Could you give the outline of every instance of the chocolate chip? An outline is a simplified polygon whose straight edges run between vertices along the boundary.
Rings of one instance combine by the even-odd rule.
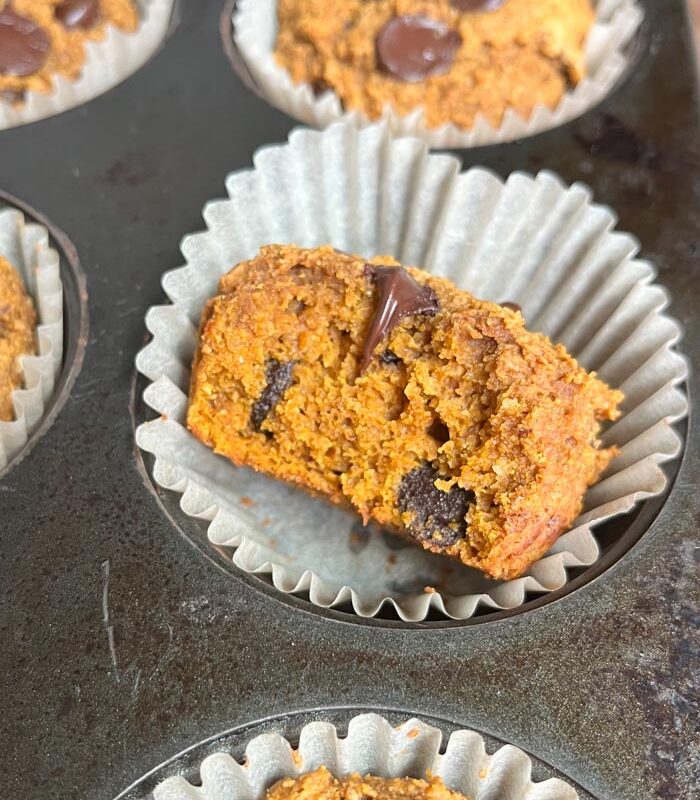
[[[514,311],[518,312],[521,311],[521,306],[516,303],[508,301],[507,302],[501,303],[502,307]]]
[[[266,361],[266,385],[260,397],[253,405],[251,412],[250,423],[254,430],[260,431],[262,424],[272,410],[279,401],[285,392],[293,383],[293,372],[294,362],[280,362],[274,359]]]
[[[494,11],[501,7],[506,0],[450,0],[451,5],[457,9],[464,12],[483,12]]]
[[[88,29],[93,27],[99,22],[100,14],[100,5],[99,0],[65,0],[55,7],[54,13],[55,17],[62,25],[68,29],[73,29],[77,28]]]
[[[30,75],[38,71],[44,64],[48,55],[50,41],[47,32],[31,19],[19,15],[6,6],[0,13],[0,73],[21,77]]]
[[[365,339],[360,374],[366,369],[378,344],[404,317],[417,314],[434,315],[439,311],[440,305],[436,294],[430,287],[419,284],[403,267],[385,266],[378,266],[367,264],[365,268],[365,275],[372,278],[377,286],[379,295],[377,305]]]
[[[435,481],[441,478],[434,466],[427,462],[408,473],[402,480],[397,493],[397,503],[401,513],[409,512],[413,515],[407,531],[418,541],[428,541],[432,544],[447,548],[465,537],[467,528],[465,517],[470,504],[475,498],[473,493],[458,486],[454,486],[447,492],[439,490],[435,485]]]
[[[379,357],[380,362],[386,364],[397,364],[402,363],[402,359],[398,356],[390,349],[385,349]]]
[[[391,18],[380,31],[376,40],[376,50],[379,66],[395,77],[407,82],[418,82],[426,78],[442,74],[448,71],[462,42],[461,35],[443,22],[424,16],[399,16]]]

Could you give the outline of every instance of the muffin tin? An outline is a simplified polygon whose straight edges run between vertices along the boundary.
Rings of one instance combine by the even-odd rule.
[[[415,715],[442,727],[471,728],[519,746],[578,787],[584,800],[636,800],[657,797],[693,797],[697,790],[698,635],[700,608],[697,521],[698,436],[690,414],[684,455],[668,497],[642,505],[623,536],[591,574],[578,576],[560,596],[535,599],[517,614],[477,617],[474,624],[402,625],[393,620],[363,621],[339,611],[314,612],[303,599],[283,597],[259,579],[226,567],[204,543],[198,553],[183,535],[177,502],[156,492],[134,443],[134,423],[142,412],[133,358],[144,342],[146,308],[163,301],[160,275],[181,262],[177,244],[184,233],[201,228],[200,210],[205,200],[222,195],[227,172],[249,166],[252,154],[263,143],[284,141],[294,123],[249,91],[232,71],[217,36],[223,0],[182,4],[180,23],[161,51],[137,75],[85,106],[33,125],[1,133],[2,188],[28,203],[66,233],[73,245],[54,233],[65,254],[67,340],[66,373],[54,407],[64,404],[50,428],[0,482],[2,635],[4,789],[15,798],[86,797],[109,800],[177,753],[228,730],[237,753],[261,726],[293,736],[305,719],[327,719],[341,726],[362,709],[397,710],[396,721]],[[466,167],[481,163],[503,176],[514,170],[551,169],[569,183],[581,178],[593,188],[595,199],[616,209],[620,228],[636,234],[673,298],[671,312],[687,329],[681,349],[693,360],[700,349],[700,335],[692,317],[700,299],[696,209],[700,186],[699,123],[695,71],[683,0],[647,1],[634,66],[614,93],[584,118],[521,143],[459,152]],[[90,329],[85,337],[86,312],[77,256],[86,274]],[[146,782],[127,796],[146,797],[154,784]],[[690,376],[688,388],[692,407],[698,376]]]

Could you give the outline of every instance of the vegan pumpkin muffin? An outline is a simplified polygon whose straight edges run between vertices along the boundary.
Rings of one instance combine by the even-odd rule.
[[[238,465],[245,465],[349,507],[428,550],[453,556],[497,579],[513,579],[544,554],[580,513],[585,488],[596,480],[615,452],[598,447],[599,422],[615,418],[621,395],[581,368],[563,347],[525,329],[521,313],[477,299],[444,280],[384,257],[369,261],[325,247],[311,250],[272,244],[221,278],[218,295],[205,306],[192,374],[188,426],[199,439]]]
[[[403,116],[421,106],[427,127],[436,128],[451,122],[464,129],[471,128],[480,111],[493,126],[499,126],[508,107],[527,119],[538,104],[555,108],[567,90],[578,83],[585,74],[584,42],[595,17],[591,0],[428,0],[279,0],[276,61],[289,72],[294,82],[310,84],[317,93],[330,89],[337,94],[346,110],[359,110],[371,119],[379,118],[386,103]]]
[[[322,766],[297,778],[286,778],[279,781],[268,790],[265,800],[361,800],[368,798],[375,800],[470,800],[464,795],[448,790],[440,777],[433,777],[428,780],[412,778],[386,778],[370,775],[362,776],[356,773],[342,778],[335,778],[326,767]]]
[[[99,41],[105,37],[108,26],[114,26],[126,32],[134,32],[138,26],[139,17],[134,0],[0,0],[0,97],[7,102],[21,103],[27,91],[47,93],[52,90],[54,77],[59,75],[74,81],[80,76],[86,58],[85,44],[90,41]]]
[[[20,356],[34,353],[34,333],[36,325],[36,316],[32,301],[26,293],[19,275],[12,265],[0,256],[0,421],[11,421],[14,417],[12,393],[21,386],[21,370],[19,360]]]

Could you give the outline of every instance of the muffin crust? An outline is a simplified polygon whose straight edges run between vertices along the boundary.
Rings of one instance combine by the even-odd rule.
[[[288,70],[295,83],[308,83],[318,92],[331,88],[340,98],[345,110],[359,110],[372,119],[379,118],[386,103],[403,116],[423,106],[427,127],[436,128],[451,122],[464,129],[471,128],[480,111],[493,126],[500,125],[506,108],[512,108],[527,119],[537,104],[555,108],[567,88],[578,83],[585,73],[583,44],[595,17],[590,0],[505,0],[502,5],[470,3],[480,10],[464,12],[454,0],[280,0],[278,8],[279,28],[275,55],[279,64]],[[450,67],[417,81],[402,80],[383,67],[377,45],[395,18],[423,19],[446,28],[442,41],[457,36],[461,41]]]

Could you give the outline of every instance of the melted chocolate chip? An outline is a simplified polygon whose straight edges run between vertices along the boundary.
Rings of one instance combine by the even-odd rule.
[[[501,7],[506,0],[450,0],[451,5],[458,10],[465,12],[483,12],[494,11]]]
[[[293,383],[293,372],[294,362],[280,362],[274,359],[269,359],[266,364],[266,385],[260,397],[254,404],[251,411],[250,423],[254,430],[260,431],[262,424],[284,393]]]
[[[62,25],[68,29],[74,29],[76,28],[87,29],[94,27],[99,21],[100,15],[100,5],[99,0],[65,0],[55,7],[54,13],[55,17]]]
[[[367,264],[365,268],[365,274],[372,277],[377,286],[379,295],[376,309],[366,337],[360,371],[364,372],[371,360],[374,350],[379,343],[404,317],[417,314],[435,315],[440,309],[439,299],[431,288],[420,285],[403,267],[377,266]]]
[[[19,15],[6,6],[0,13],[0,73],[21,77],[30,75],[38,71],[44,65],[49,51],[50,41],[47,32],[31,19]]]
[[[418,541],[429,541],[433,544],[447,548],[466,536],[467,524],[465,518],[469,505],[475,499],[473,493],[455,485],[447,492],[440,491],[435,485],[435,481],[441,478],[434,466],[427,462],[413,470],[404,477],[399,487],[397,497],[398,508],[402,513],[411,512],[413,517],[407,531]]]
[[[519,304],[512,302],[508,301],[501,304],[503,308],[506,308],[510,310],[518,312],[521,311],[521,307]]]
[[[407,82],[418,82],[426,78],[442,74],[448,71],[462,42],[461,35],[443,22],[424,16],[397,16],[389,20],[380,31],[376,40],[376,53],[380,67],[395,77]]]
[[[386,364],[397,364],[402,363],[402,359],[398,356],[390,349],[386,349],[380,354],[379,359],[381,363]]]

